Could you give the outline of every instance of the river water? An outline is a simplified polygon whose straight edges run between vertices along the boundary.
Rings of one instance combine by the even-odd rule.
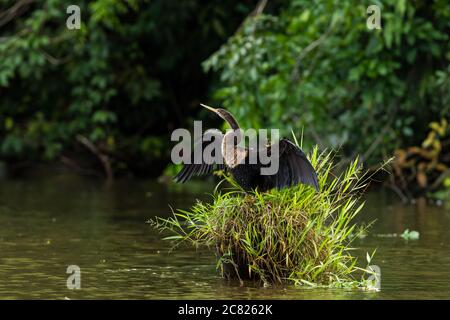
[[[364,254],[378,249],[372,262],[381,268],[381,291],[367,292],[355,289],[326,289],[289,287],[265,288],[248,283],[243,286],[222,280],[215,268],[215,257],[211,251],[185,248],[170,252],[171,245],[167,242],[145,222],[149,217],[170,215],[169,206],[186,209],[197,199],[208,199],[214,184],[193,182],[183,186],[167,186],[154,181],[121,180],[108,187],[101,182],[70,175],[58,175],[50,177],[27,180],[0,180],[0,299],[270,299],[450,299],[450,209],[422,204],[405,206],[387,192],[374,192],[367,196],[367,203],[360,216],[363,221],[376,221],[366,238],[357,240],[353,245],[360,248],[354,253],[361,257],[361,266],[365,267]],[[69,276],[66,272],[69,265],[79,266],[81,274],[81,289],[69,290],[66,283]],[[419,231],[419,240],[406,240],[393,234],[400,234],[406,229]]]

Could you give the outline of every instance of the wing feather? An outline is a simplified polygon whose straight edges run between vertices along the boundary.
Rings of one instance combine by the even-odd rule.
[[[187,164],[188,163],[183,164],[183,167],[177,175],[173,178],[175,182],[183,183],[187,181],[196,175],[202,175],[209,174],[215,170],[213,169],[224,170],[225,166],[221,164],[214,163],[214,155],[205,155],[207,156],[204,160],[202,156],[202,163],[198,164],[193,163],[194,153],[191,153],[191,163]],[[205,132],[201,139],[196,142],[197,146],[201,143],[201,150],[204,150],[209,144],[213,143],[212,139],[219,139],[221,143],[223,139],[223,134],[219,130],[215,129],[210,129]],[[194,148],[195,151],[195,145]]]
[[[316,173],[313,167],[302,150],[290,141],[286,139],[281,139],[279,142],[279,171],[272,176],[262,176],[263,180],[265,179],[264,185],[268,188],[275,188],[280,189],[286,187],[290,187],[301,183],[309,185],[313,187],[318,191],[319,187]],[[272,146],[267,147],[272,149]]]

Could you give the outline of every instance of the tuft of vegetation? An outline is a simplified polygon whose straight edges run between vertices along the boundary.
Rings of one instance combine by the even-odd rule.
[[[333,164],[331,151],[319,153],[316,146],[309,159],[318,173],[320,192],[316,192],[313,188],[303,185],[263,193],[256,190],[246,193],[229,177],[222,174],[232,186],[231,190],[220,193],[216,187],[211,204],[199,201],[189,210],[176,210],[169,219],[157,218],[149,222],[159,230],[172,234],[164,239],[175,241],[175,246],[182,244],[189,244],[196,247],[205,246],[215,249],[218,259],[218,267],[225,278],[261,280],[265,285],[291,283],[298,285],[338,287],[370,287],[363,276],[371,272],[370,268],[357,267],[357,258],[350,253],[353,249],[350,243],[368,228],[355,225],[354,220],[365,204],[359,199],[367,185],[369,177],[362,173],[362,169],[357,159],[352,162],[341,175],[336,176],[332,174]]]

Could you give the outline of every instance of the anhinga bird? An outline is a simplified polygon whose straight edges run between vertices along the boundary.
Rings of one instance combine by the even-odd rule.
[[[227,170],[231,173],[236,182],[246,191],[257,189],[260,191],[266,191],[275,188],[279,189],[296,185],[300,183],[310,185],[318,191],[319,189],[316,172],[307,158],[301,149],[287,139],[282,139],[278,142],[278,157],[279,165],[278,170],[275,174],[269,175],[261,175],[261,168],[265,166],[258,159],[253,165],[249,160],[250,156],[261,149],[245,148],[238,145],[242,138],[241,131],[237,121],[229,111],[218,108],[216,109],[202,104],[202,106],[215,113],[223,119],[231,126],[231,130],[224,134],[216,129],[212,129],[208,130],[204,133],[201,141],[203,149],[212,142],[204,141],[203,137],[208,136],[207,141],[213,137],[221,140],[221,155],[223,159],[222,164],[213,163],[211,159],[202,159],[202,163],[198,164],[184,164],[183,169],[173,178],[177,182],[183,183],[195,175],[211,174],[214,169]],[[266,154],[270,154],[274,144],[264,146]]]

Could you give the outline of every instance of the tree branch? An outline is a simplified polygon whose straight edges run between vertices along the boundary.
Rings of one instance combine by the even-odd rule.
[[[83,145],[88,149],[95,155],[96,155],[99,160],[101,163],[104,169],[107,180],[107,182],[111,182],[113,179],[113,173],[109,159],[109,157],[105,154],[100,151],[90,140],[82,135],[77,135],[76,139]]]
[[[36,0],[21,0],[16,2],[13,6],[3,12],[4,13],[0,12],[0,27],[4,26],[5,25],[23,13],[28,9],[30,4],[34,2]]]

